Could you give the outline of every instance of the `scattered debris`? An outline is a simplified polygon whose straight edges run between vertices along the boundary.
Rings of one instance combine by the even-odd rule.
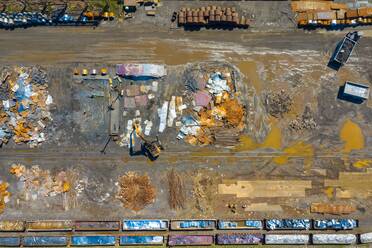
[[[204,175],[200,172],[198,172],[194,177],[193,194],[195,198],[196,204],[196,208],[205,214],[212,211],[212,209],[210,205],[211,203],[213,192],[211,192],[211,187],[213,183],[211,178],[205,175]]]
[[[303,113],[302,116],[298,116],[296,119],[292,120],[289,124],[290,129],[295,130],[293,131],[310,130],[314,129],[317,127],[317,123],[315,121],[313,115],[314,115],[309,105],[306,105]]]
[[[285,90],[281,90],[280,92],[276,92],[276,93],[270,91],[270,92],[266,93],[264,97],[265,101],[266,108],[270,115],[271,115],[277,118],[283,116],[283,114],[288,113],[291,109],[293,103],[293,99],[292,98]]]
[[[1,107],[0,112],[0,147],[3,143],[7,143],[12,136],[15,143],[28,143],[32,148],[46,140],[46,135],[43,131],[52,119],[49,109],[54,100],[48,93],[47,76],[45,71],[38,67],[15,67],[13,68],[4,68],[2,74],[6,76],[4,80],[0,85],[0,103]]]
[[[310,208],[310,212],[313,213],[330,214],[339,215],[346,214],[350,214],[356,211],[357,210],[355,206],[347,205],[328,204],[326,203],[312,203]]]
[[[155,201],[156,193],[155,187],[151,183],[150,179],[148,175],[143,175],[141,176],[134,172],[128,172],[119,178],[119,187],[117,197],[123,204],[124,207],[136,211],[142,210],[145,207]]]
[[[173,169],[168,172],[167,178],[168,176],[169,196],[169,204],[172,209],[181,209],[185,207],[186,194],[185,191],[184,182],[182,178],[179,173],[178,173]]]
[[[10,169],[10,173],[17,177],[19,181],[18,186],[23,193],[24,200],[37,200],[39,196],[45,197],[49,196],[53,197],[70,191],[72,183],[71,178],[66,171],[60,171],[55,175],[51,175],[50,171],[41,169],[38,165],[33,165],[30,169],[21,164],[13,164]]]
[[[8,201],[9,202],[10,193],[7,191],[8,189],[9,184],[5,182],[0,181],[0,214],[3,213],[3,212],[5,208],[5,205]]]

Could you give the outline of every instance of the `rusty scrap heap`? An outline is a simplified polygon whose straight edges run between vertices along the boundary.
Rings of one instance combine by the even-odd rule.
[[[235,81],[232,75],[233,73],[227,68],[218,68],[220,69],[207,72],[207,77],[203,77],[207,81],[206,83],[200,82],[198,86],[192,85],[194,81],[190,81],[186,83],[187,88],[194,92],[193,94],[194,98],[192,102],[195,108],[189,111],[190,115],[183,116],[181,120],[182,124],[177,138],[182,139],[193,145],[201,145],[216,144],[224,146],[232,146],[237,143],[239,134],[244,130],[245,124],[245,116],[246,112],[244,107],[238,98],[239,94],[235,90]]]
[[[182,8],[178,13],[178,25],[181,26],[195,25],[200,26],[226,26],[242,28],[248,28],[249,24],[249,20],[243,16],[239,17],[239,15],[235,7],[229,8],[231,7],[213,6],[203,7],[194,9],[188,8]]]
[[[155,187],[151,183],[150,179],[148,175],[139,175],[134,172],[128,172],[119,178],[119,187],[117,197],[123,204],[124,207],[135,211],[138,211],[142,209],[155,201],[156,194]]]
[[[70,191],[71,187],[71,181],[67,178],[70,178],[67,172],[61,171],[55,175],[51,175],[50,171],[41,169],[38,165],[34,165],[30,168],[25,167],[24,165],[18,164],[13,164],[10,169],[10,173],[14,175],[18,178],[19,182],[18,186],[23,193],[24,200],[36,200],[40,196],[44,197],[49,196],[54,196]]]
[[[0,147],[3,143],[7,143],[12,136],[15,143],[26,143],[33,147],[46,140],[44,131],[47,123],[52,120],[49,110],[49,108],[53,101],[51,96],[48,93],[47,77],[44,71],[37,67],[16,67],[14,68],[4,68],[0,77]]]
[[[9,201],[10,193],[7,191],[8,189],[9,184],[5,182],[0,181],[0,214],[3,213],[3,212],[5,208],[5,204]]]

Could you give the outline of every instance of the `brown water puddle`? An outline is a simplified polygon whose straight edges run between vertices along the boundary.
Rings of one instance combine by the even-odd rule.
[[[362,168],[372,166],[372,160],[366,159],[364,160],[359,160],[353,163],[353,166],[357,168]]]
[[[284,164],[288,163],[288,159],[291,157],[304,157],[305,161],[305,169],[307,169],[306,165],[307,166],[311,165],[311,162],[314,155],[314,149],[312,145],[308,144],[306,144],[300,141],[284,149],[283,152],[284,154],[280,156],[273,159],[274,162],[280,165],[284,165]]]
[[[257,93],[261,93],[260,92],[262,88],[262,83],[259,76],[256,62],[252,61],[241,61],[236,64],[239,69],[246,77],[246,83],[252,84],[255,89]]]
[[[356,150],[363,149],[365,145],[365,142],[363,134],[361,129],[358,124],[357,124],[353,122],[349,119],[347,119],[344,123],[340,131],[340,138],[344,143],[344,147],[342,148],[342,152],[346,153],[350,153],[352,150]]]
[[[240,144],[233,150],[237,152],[256,150],[256,149],[265,148],[270,148],[280,150],[282,147],[282,135],[281,130],[278,126],[273,126],[271,130],[262,143],[256,143],[252,138],[247,135],[243,135],[240,139]]]

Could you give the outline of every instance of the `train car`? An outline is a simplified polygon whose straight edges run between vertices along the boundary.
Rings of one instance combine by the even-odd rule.
[[[19,237],[0,237],[0,247],[19,247],[21,244],[21,238]]]
[[[352,31],[354,32],[349,32],[340,43],[337,47],[334,54],[332,58],[332,60],[340,65],[341,65],[345,64],[348,60],[357,43],[361,36],[361,33],[357,31]]]
[[[168,220],[154,219],[156,220],[123,220],[122,229],[124,231],[163,231],[168,230],[169,222]]]
[[[120,221],[76,221],[75,224],[75,231],[119,231],[120,229]]]
[[[0,232],[21,232],[25,230],[25,222],[21,221],[5,220],[1,221],[0,222]]]
[[[358,221],[353,219],[325,219],[321,220],[314,220],[314,229],[319,230],[325,230],[329,229],[334,230],[348,230],[353,229],[358,227]]]
[[[73,227],[73,221],[68,220],[64,220],[58,221],[49,220],[47,221],[32,221],[26,222],[26,230],[29,231],[37,231],[41,232],[48,231],[72,231]]]
[[[356,235],[352,234],[313,234],[312,237],[312,243],[315,244],[320,244],[324,245],[329,244],[355,244],[357,243],[357,239]]]
[[[263,243],[263,235],[261,234],[256,234],[238,233],[234,233],[230,234],[217,234],[216,237],[216,243],[219,245],[237,245],[258,244]]]
[[[212,235],[169,235],[168,241],[168,245],[171,246],[197,246],[212,245],[214,241],[214,240]]]
[[[310,243],[310,236],[307,234],[300,234],[302,235],[294,234],[266,234],[265,237],[265,244],[275,244],[288,245],[286,244],[293,245],[305,245]]]
[[[267,230],[309,230],[311,226],[311,220],[309,219],[270,219],[265,221],[265,226]]]
[[[136,245],[163,245],[164,241],[164,237],[162,236],[120,236],[120,244],[121,246]]]
[[[171,220],[170,230],[214,230],[216,226],[216,221],[214,220]]]
[[[247,229],[263,229],[263,224],[261,220],[218,220],[218,229],[223,230],[228,230]]]
[[[116,243],[116,237],[114,236],[107,236],[102,235],[98,236],[72,236],[71,239],[71,245],[74,246],[114,246]]]
[[[366,233],[360,234],[360,242],[364,244],[371,243],[372,243],[372,232],[368,233]]]
[[[23,238],[23,246],[28,247],[49,247],[62,246],[66,247],[68,244],[68,242],[67,237],[63,236],[27,236]]]

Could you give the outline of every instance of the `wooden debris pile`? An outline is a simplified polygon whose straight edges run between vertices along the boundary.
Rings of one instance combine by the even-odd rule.
[[[279,117],[283,117],[283,114],[287,113],[291,110],[293,103],[293,99],[286,91],[282,90],[279,92],[267,92],[265,95],[265,104],[266,108],[270,115],[271,115],[277,118]]]
[[[150,179],[148,175],[139,175],[134,172],[128,172],[119,178],[119,187],[117,197],[123,204],[124,207],[132,210],[137,211],[141,210],[147,206],[155,201],[156,196],[156,192],[155,188],[151,183]]]
[[[169,204],[172,210],[173,209],[181,209],[185,207],[186,194],[183,180],[179,173],[178,173],[173,169],[168,172],[167,176],[168,176],[169,196]]]

